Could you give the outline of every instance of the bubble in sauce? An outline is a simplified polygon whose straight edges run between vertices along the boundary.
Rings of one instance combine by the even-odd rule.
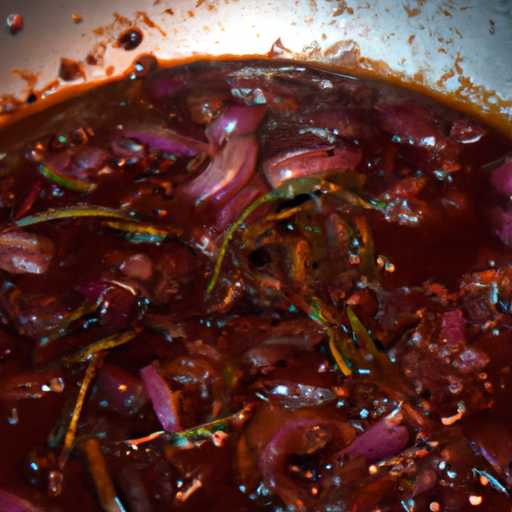
[[[150,55],[141,55],[137,60],[134,66],[134,70],[131,76],[133,78],[141,78],[158,69],[159,65],[157,60],[154,56]]]

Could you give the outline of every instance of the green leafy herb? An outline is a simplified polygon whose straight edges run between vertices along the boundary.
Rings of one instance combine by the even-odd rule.
[[[339,327],[334,315],[326,305],[314,296],[310,305],[310,317],[325,327],[328,332],[330,337],[329,342],[329,348],[334,359],[343,375],[347,376],[352,373],[352,363],[347,357],[347,346],[348,336],[340,336]]]
[[[284,209],[278,212],[273,212],[265,216],[263,219],[259,220],[250,226],[247,226],[244,232],[242,240],[242,244],[245,250],[249,252],[256,247],[255,243],[259,240],[261,236],[267,232],[278,223],[291,217],[301,210],[304,205]]]
[[[73,176],[67,176],[52,170],[44,164],[39,164],[39,172],[51,181],[62,187],[72,191],[84,194],[87,194],[96,188],[96,184],[90,182],[84,179],[77,178]]]
[[[144,223],[117,221],[105,221],[101,224],[124,233],[125,240],[135,243],[150,243],[159,244],[165,240],[169,236],[178,236],[182,234],[183,230],[172,227],[165,227],[156,226],[152,224]]]
[[[207,288],[207,292],[211,293],[217,283],[222,265],[229,243],[235,232],[243,223],[257,208],[263,204],[280,200],[290,200],[300,195],[331,194],[336,198],[344,203],[371,209],[380,209],[384,204],[371,200],[366,200],[349,190],[327,181],[317,178],[297,178],[288,180],[284,182],[272,191],[261,197],[248,206],[236,222],[233,223],[227,232],[220,248],[212,278]]]
[[[81,350],[71,355],[64,358],[63,361],[66,364],[87,360],[90,356],[95,354],[100,351],[111,349],[126,343],[135,338],[140,331],[140,329],[130,329],[130,330],[120,334],[115,334],[97,341],[87,346]]]
[[[380,380],[379,384],[384,388],[387,389],[401,399],[408,395],[403,392],[408,386],[403,377],[395,365],[391,362],[386,353],[379,350],[373,338],[351,308],[347,306],[346,310],[352,330],[359,344],[358,353],[365,363],[363,367],[371,371],[375,378]],[[364,356],[372,356],[367,358]]]
[[[359,319],[354,312],[350,306],[347,306],[346,310],[349,321],[352,329],[363,351],[368,354],[374,355],[374,356],[379,354],[378,350],[373,339]]]
[[[226,431],[230,425],[234,425],[241,424],[249,418],[252,408],[252,404],[248,404],[244,408],[237,412],[228,416],[214,420],[188,430],[173,433],[168,435],[169,441],[174,445],[179,447],[194,444],[201,444],[206,440],[210,439],[219,432],[226,432]]]
[[[91,359],[88,366],[84,377],[82,381],[80,389],[71,418],[66,434],[59,459],[59,466],[61,469],[64,467],[72,449],[74,442],[78,425],[78,422],[88,388],[92,381],[100,364],[104,354],[99,353],[95,353]]]
[[[45,335],[41,340],[41,345],[44,345],[50,341],[57,339],[74,330],[79,324],[76,323],[79,319],[94,312],[97,306],[91,303],[85,302],[76,309],[72,311],[68,311],[59,316],[61,318],[56,319],[51,328],[46,331]]]
[[[27,226],[60,219],[78,218],[85,217],[108,217],[122,219],[128,219],[136,222],[136,219],[131,218],[127,213],[112,209],[98,206],[76,205],[77,206],[66,207],[58,209],[52,209],[30,216],[22,218],[14,223],[18,226]]]
[[[360,260],[360,267],[362,275],[366,277],[367,280],[373,280],[376,275],[375,252],[374,239],[366,217],[362,215],[355,215],[353,218],[358,228],[362,241],[359,252]]]
[[[103,455],[101,449],[99,441],[93,438],[89,438],[85,443],[85,450],[89,468],[96,490],[100,504],[105,512],[125,512],[124,508],[121,504],[117,495]]]
[[[332,331],[329,342],[329,348],[333,357],[337,364],[340,371],[346,376],[350,375],[352,373],[351,364],[349,360],[345,357],[345,352],[341,346],[339,338]]]
[[[69,421],[73,414],[79,391],[77,392],[73,389],[67,398],[64,406],[62,409],[58,419],[54,425],[48,437],[48,445],[53,448],[57,448],[63,441],[68,430],[69,425]]]

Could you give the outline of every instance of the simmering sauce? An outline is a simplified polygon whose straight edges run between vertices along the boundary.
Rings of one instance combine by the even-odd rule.
[[[162,69],[148,56],[125,78],[91,89],[8,126],[0,134],[0,509],[16,512],[284,511],[506,511],[512,507],[512,438],[510,400],[512,393],[512,142],[497,130],[419,94],[374,80],[363,80],[286,61],[198,62]],[[128,34],[122,45],[136,44]]]

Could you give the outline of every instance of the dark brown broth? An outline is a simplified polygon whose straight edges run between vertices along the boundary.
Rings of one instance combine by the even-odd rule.
[[[198,248],[205,236],[219,247],[223,234],[211,228],[220,207],[216,203],[197,206],[179,196],[180,185],[190,180],[189,157],[179,156],[165,168],[169,155],[146,148],[128,164],[112,153],[111,143],[120,125],[132,128],[158,124],[205,143],[204,126],[192,120],[188,102],[192,94],[214,95],[221,105],[245,105],[230,90],[260,88],[280,101],[267,100],[270,109],[258,129],[260,173],[262,162],[285,151],[328,146],[326,136],[299,130],[319,126],[310,121],[318,111],[348,110],[362,120],[361,133],[340,135],[331,132],[332,146],[349,143],[361,149],[362,157],[355,170],[367,178],[360,195],[376,198],[406,178],[424,177],[428,183],[419,193],[408,196],[426,205],[417,227],[386,220],[381,210],[344,209],[343,215],[367,218],[375,243],[375,255],[385,255],[395,266],[395,272],[377,271],[379,286],[366,287],[357,265],[348,265],[346,254],[339,254],[339,267],[350,275],[335,286],[322,252],[314,256],[314,293],[340,314],[338,320],[349,330],[344,308],[350,303],[367,329],[398,358],[397,368],[417,387],[407,354],[407,343],[416,328],[422,337],[433,336],[433,349],[419,355],[435,368],[439,330],[443,312],[464,309],[460,278],[483,269],[508,267],[511,253],[494,232],[489,219],[491,208],[508,202],[490,184],[490,170],[482,168],[511,152],[512,142],[498,132],[417,94],[375,81],[360,81],[313,69],[260,61],[237,63],[198,63],[148,74],[147,79],[125,79],[90,90],[5,128],[0,137],[0,152],[18,156],[19,164],[0,181],[0,223],[6,229],[37,178],[43,190],[27,215],[81,203],[136,212],[144,222],[181,228],[182,234],[158,244],[128,242],[97,220],[79,219],[60,220],[29,226],[25,231],[49,238],[57,249],[48,270],[41,274],[10,274],[2,269],[0,355],[6,346],[14,353],[0,362],[0,377],[62,365],[61,359],[95,341],[138,324],[142,330],[133,341],[109,351],[104,360],[138,377],[140,369],[157,360],[163,368],[178,360],[207,363],[217,377],[231,372],[240,379],[219,405],[223,415],[251,402],[254,415],[244,431],[233,427],[224,446],[216,448],[210,441],[188,450],[172,447],[162,438],[132,451],[125,442],[162,429],[149,402],[132,414],[115,412],[94,400],[94,381],[80,418],[77,445],[63,471],[62,493],[55,497],[46,496],[44,471],[30,469],[30,452],[37,448],[59,454],[59,447],[48,449],[48,437],[70,394],[76,390],[86,368],[81,362],[64,368],[65,392],[14,401],[1,399],[0,486],[50,510],[101,511],[87,467],[82,443],[90,436],[99,438],[118,494],[129,512],[138,512],[122,471],[134,467],[154,511],[274,510],[285,505],[277,495],[258,492],[258,467],[239,471],[240,441],[245,435],[254,460],[281,426],[294,417],[352,421],[363,431],[393,410],[400,400],[361,374],[343,377],[328,350],[328,335],[320,333],[313,347],[265,370],[248,368],[244,355],[289,321],[303,321],[297,333],[321,328],[283,294],[264,297],[253,289],[266,270],[292,288],[297,284],[288,272],[286,247],[300,238],[317,250],[326,239],[324,222],[339,206],[325,198],[321,212],[312,213],[322,233],[316,238],[296,232],[308,226],[292,218],[293,230],[280,224],[275,241],[263,249],[263,270],[246,262],[249,255],[240,248],[241,229],[230,244],[218,287],[209,298],[205,293],[216,259]],[[472,480],[474,466],[486,471],[506,486],[503,475],[483,458],[477,447],[496,434],[485,426],[489,422],[509,428],[510,328],[503,318],[490,313],[488,320],[497,322],[498,336],[484,330],[464,312],[466,325],[464,347],[474,347],[490,356],[489,365],[461,376],[467,412],[453,428],[444,427],[441,419],[455,414],[454,401],[437,399],[437,389],[423,389],[421,397],[430,404],[429,427],[447,446],[425,459],[436,463],[440,483],[414,498],[420,511],[436,500],[444,510],[475,510],[466,499],[472,494],[484,496],[479,510],[504,510],[511,505],[505,497]],[[114,311],[105,315],[116,318],[116,310],[129,303],[121,328],[97,311],[80,318],[73,329],[48,341],[36,321],[29,332],[14,316],[14,302],[21,294],[33,301],[39,294],[61,303],[63,313],[85,301],[77,288],[99,280],[126,280],[119,268],[122,262],[139,252],[150,258],[157,269],[134,300],[127,289],[115,284]],[[109,152],[106,164],[88,173],[97,188],[85,196],[51,183],[38,172],[38,163],[26,155],[40,143],[44,160],[63,152],[49,149],[56,136],[69,134],[80,128],[89,130],[88,143],[69,147],[76,154],[89,145]],[[435,127],[447,147],[394,142],[379,110],[399,104],[416,105],[434,113]],[[344,390],[344,403],[292,409],[268,405],[256,396],[254,386],[264,379]],[[189,429],[213,419],[211,391],[201,398],[201,383],[185,384],[170,371],[167,381],[173,391],[186,391],[184,421]],[[353,510],[403,510],[400,500],[409,499],[418,474],[403,472],[387,494],[379,482],[361,491],[383,497],[366,509],[363,498],[345,498],[358,503]],[[424,290],[413,312],[422,310],[427,326],[397,313],[396,324],[386,329],[386,296],[394,308],[406,310],[415,300],[404,288],[404,305],[395,307],[393,294],[404,287]],[[456,120],[486,131],[479,141],[466,144],[454,143],[449,129]],[[231,308],[220,307],[228,288],[246,278],[246,289]],[[423,285],[440,284],[457,297],[444,307]],[[189,347],[196,339],[219,352],[223,362],[214,363]],[[459,163],[460,169],[439,180],[434,173],[444,161]],[[175,497],[198,477],[202,485],[182,503]],[[443,454],[457,476],[452,478],[438,469]],[[173,193],[166,194],[148,178],[173,183]],[[366,475],[352,485],[354,495],[371,484]],[[177,290],[159,294],[157,278]],[[323,509],[335,502],[321,501],[310,506]],[[52,323],[45,308],[41,306],[42,322]],[[18,317],[35,313],[29,305]],[[331,86],[319,87],[321,80],[330,81]],[[9,424],[15,408],[18,419]]]

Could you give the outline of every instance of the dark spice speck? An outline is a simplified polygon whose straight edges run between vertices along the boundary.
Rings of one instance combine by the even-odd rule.
[[[143,38],[142,31],[135,29],[131,29],[122,33],[119,37],[118,42],[118,46],[122,47],[124,50],[128,51],[136,49],[141,43]]]
[[[70,59],[62,58],[61,61],[59,71],[59,76],[62,80],[67,81],[72,81],[77,79],[81,74],[80,64],[75,61]]]

